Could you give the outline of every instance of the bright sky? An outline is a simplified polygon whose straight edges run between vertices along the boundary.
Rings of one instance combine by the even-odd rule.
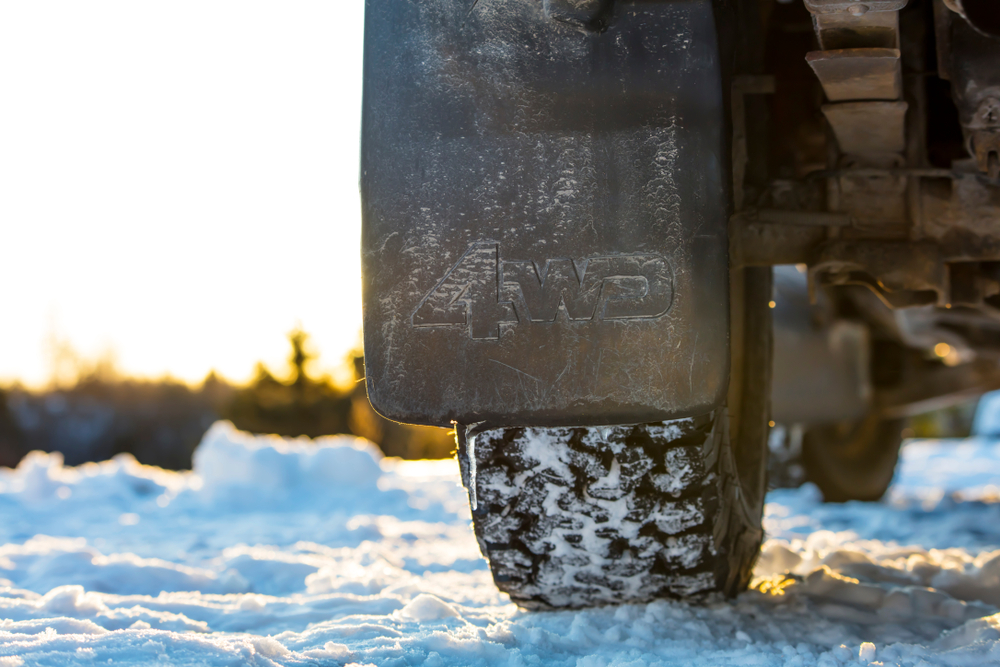
[[[0,383],[17,379],[38,385],[49,377],[52,338],[69,341],[82,355],[95,358],[113,347],[123,371],[144,376],[169,375],[198,382],[212,367],[233,380],[248,380],[258,359],[281,371],[288,349],[285,334],[299,323],[313,336],[322,367],[333,368],[358,341],[360,315],[358,170],[363,18],[363,0],[50,0],[0,4]]]

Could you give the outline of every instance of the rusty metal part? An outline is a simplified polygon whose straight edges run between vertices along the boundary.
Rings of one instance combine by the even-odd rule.
[[[987,129],[1000,128],[1000,100],[994,97],[985,97],[980,103],[972,119],[968,124],[970,128],[977,129]]]
[[[825,50],[863,48],[899,48],[898,31],[898,11],[887,12],[867,12],[857,15],[846,13],[814,14],[813,21],[821,49]]]
[[[906,417],[955,404],[989,391],[1000,389],[1000,366],[996,359],[982,358],[972,362],[952,367],[935,364],[913,367],[906,381],[890,389],[876,392],[875,403],[886,418]]]
[[[854,218],[849,226],[838,226],[842,238],[831,240],[828,233],[831,225],[809,224],[812,217],[815,223],[833,221],[808,211],[758,213],[741,217],[733,226],[735,231],[732,252],[735,261],[745,265],[804,263],[810,265],[810,275],[817,285],[865,285],[893,308],[929,304],[965,304],[982,306],[985,299],[995,294],[991,276],[970,278],[969,271],[981,271],[959,263],[1000,261],[1000,189],[982,182],[972,173],[961,178],[939,179],[922,182],[921,205],[927,217],[924,242],[867,237]],[[768,218],[785,224],[762,221]]]
[[[921,185],[921,208],[923,212],[922,226],[925,238],[938,242],[947,261],[994,261],[1000,259],[1000,187],[983,182],[984,178],[973,171],[953,180],[924,180]]]
[[[967,22],[953,17],[950,23],[951,52],[948,61],[953,84],[952,91],[959,114],[960,123],[967,128],[983,129],[1000,124],[997,109],[997,100],[1000,96],[1000,69],[996,66],[1000,58],[1000,41],[983,35],[974,30]]]
[[[978,313],[979,318],[1000,319],[996,298],[1000,292],[1000,272],[995,267],[1000,258],[1000,188],[985,183],[973,173],[957,178],[926,180],[921,187],[922,208],[927,215],[926,240],[919,242],[863,237],[855,219],[850,226],[838,227],[841,238],[830,240],[829,225],[786,224],[791,221],[807,222],[816,212],[757,212],[756,217],[745,215],[737,225],[731,250],[735,262],[745,265],[807,263],[813,289],[824,286],[865,286],[891,308],[907,308],[923,305],[969,307],[974,309],[966,318]],[[763,222],[768,218],[786,223]]]
[[[806,175],[803,180],[807,181],[812,180],[845,176],[866,177],[905,176],[909,177],[940,178],[952,179],[965,177],[969,173],[950,169],[914,167],[900,167],[898,168],[848,168],[817,170]]]
[[[793,211],[774,209],[762,209],[750,214],[751,219],[764,223],[788,225],[831,227],[846,227],[852,224],[852,217],[846,213],[815,211]]]
[[[878,12],[897,11],[905,7],[907,0],[865,0],[861,2],[857,0],[805,0],[805,6],[811,13],[819,15],[845,13],[854,14],[858,13],[856,9],[859,5],[866,7],[862,14],[869,11]]]
[[[863,285],[869,287],[890,307],[897,308],[931,304],[946,305],[948,295],[948,274],[937,245],[932,243],[899,242],[867,240],[859,241],[830,241],[820,247],[809,267],[810,288],[814,291],[817,285]]]
[[[939,78],[947,81],[951,79],[950,67],[951,45],[951,24],[953,11],[951,10],[947,0],[933,0],[933,9],[936,56]]]
[[[744,188],[747,166],[749,160],[748,155],[746,131],[746,111],[745,96],[756,94],[773,94],[775,90],[775,77],[768,75],[738,75],[733,77],[731,101],[733,129],[732,154],[734,210],[739,210],[743,208],[745,195]]]
[[[904,176],[888,174],[880,175],[864,175],[852,174],[850,170],[846,170],[838,179],[841,209],[848,212],[856,222],[858,227],[869,229],[905,225],[907,221],[907,213],[905,197],[908,179]]]
[[[905,2],[853,4],[831,0],[806,6],[812,11],[817,38],[824,50],[808,53],[806,59],[819,79],[829,102],[821,108],[835,137],[841,155],[831,154],[828,162],[845,168],[840,175],[827,181],[827,208],[850,214],[857,229],[888,237],[907,236],[914,189],[907,177],[895,174],[852,174],[852,169],[897,168],[906,167],[908,102],[903,100],[903,88],[898,14]]]
[[[897,418],[1000,387],[1000,179],[1000,43],[973,21],[964,0],[934,0],[933,19],[940,77],[950,80],[970,160],[946,155],[951,168],[932,168],[927,146],[928,92],[922,77],[902,77],[903,67],[919,71],[927,60],[920,31],[930,27],[930,13],[911,12],[899,18],[903,4],[840,0],[806,0],[821,51],[808,53],[806,60],[822,85],[828,104],[822,108],[837,144],[829,147],[828,168],[808,174],[803,180],[768,189],[757,201],[759,209],[741,216],[731,242],[732,261],[741,265],[806,263],[811,295],[835,294],[845,309],[838,317],[859,317],[870,325],[873,335],[906,350],[903,376],[898,380],[879,380],[876,402],[885,418]],[[944,342],[952,352],[944,363],[927,351]],[[996,0],[969,0],[978,6],[996,8]],[[805,196],[818,190],[825,185],[825,199]],[[815,211],[824,207],[837,217],[823,218]],[[949,164],[936,155],[934,165]]]
[[[864,286],[845,286],[837,289],[837,295],[850,305],[851,310],[870,326],[873,336],[881,339],[898,341],[902,340],[899,323],[895,316],[896,312],[886,306],[871,290]]]
[[[949,303],[956,306],[981,307],[988,298],[1000,294],[1000,282],[983,273],[978,262],[956,262],[948,264],[950,293]]]
[[[1000,129],[995,130],[977,130],[972,135],[971,142],[975,155],[976,162],[980,171],[987,174],[990,179],[1000,179]]]
[[[736,215],[731,223],[730,263],[733,267],[754,266],[768,266],[784,264],[803,264],[808,262],[813,253],[813,249],[827,239],[827,227],[813,225],[777,224],[754,222],[746,215]]]
[[[920,181],[920,208],[923,212],[922,229],[926,243],[939,247],[940,263],[979,261],[1000,261],[1000,187],[988,183],[974,172],[956,170],[914,170],[916,174],[928,176]],[[854,220],[850,226],[829,223],[844,221],[843,217],[825,218],[825,212],[797,210],[766,212],[762,210],[733,217],[731,224],[733,261],[739,265],[814,264],[818,259],[820,247],[829,239],[828,230],[832,225],[838,227],[846,238],[857,244],[878,243],[869,236],[858,238]],[[858,170],[859,175],[883,175],[894,170]],[[838,177],[852,170],[830,170],[830,175]],[[877,270],[881,263],[875,255],[872,262],[873,270]],[[815,179],[828,175],[820,172],[810,176]],[[840,212],[834,215],[851,217],[849,213]],[[910,170],[899,170],[905,175]]]
[[[994,178],[1000,177],[1000,139],[994,134],[1000,131],[1000,39],[988,36],[977,30],[967,21],[949,12],[936,14],[936,34],[947,38],[951,51],[944,56],[944,62],[952,82],[952,94],[959,113],[959,118],[969,152],[974,155],[978,169]]]
[[[898,100],[902,95],[902,81],[899,49],[864,48],[860,49],[842,49],[807,53],[806,59],[820,81],[828,99],[833,102],[856,100]]]
[[[969,145],[976,161],[979,171],[985,173],[992,179],[1000,178],[1000,100],[995,97],[985,97],[980,102],[971,120],[967,125],[967,129],[970,133]]]
[[[848,154],[861,155],[876,153],[900,153],[906,148],[905,131],[905,116],[908,105],[902,101],[866,101],[864,102],[845,102],[823,105],[822,110],[833,130],[841,151]]]

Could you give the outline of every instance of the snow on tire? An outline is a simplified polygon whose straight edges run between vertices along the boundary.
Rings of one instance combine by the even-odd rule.
[[[690,597],[717,591],[732,595],[746,587],[762,538],[760,501],[741,493],[728,438],[727,419],[706,416],[638,426],[567,428],[510,428],[471,433],[459,428],[459,459],[472,506],[475,532],[482,552],[489,561],[496,585],[517,603],[528,608],[582,607],[613,603],[638,602],[661,597]]]

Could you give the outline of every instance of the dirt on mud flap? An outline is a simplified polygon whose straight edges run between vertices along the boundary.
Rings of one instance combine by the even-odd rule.
[[[719,49],[719,20],[709,0],[678,3],[603,3],[594,17],[561,11],[562,2],[434,0],[419,2],[373,0],[367,4],[362,153],[364,316],[366,371],[370,400],[381,414],[397,421],[444,426],[453,422],[491,427],[645,423],[711,412],[723,402],[729,374],[728,221],[730,196],[724,58]]]

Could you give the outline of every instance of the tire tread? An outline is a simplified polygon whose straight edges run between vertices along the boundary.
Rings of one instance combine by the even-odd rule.
[[[758,502],[742,502],[723,410],[712,415],[639,426],[568,428],[508,428],[469,434],[459,429],[459,458],[466,486],[475,485],[472,499],[474,528],[481,550],[488,560],[497,586],[526,608],[586,607],[604,604],[640,602],[663,597],[687,598],[720,592],[731,596],[746,587],[762,538]],[[475,457],[475,476],[471,475],[470,454]]]

